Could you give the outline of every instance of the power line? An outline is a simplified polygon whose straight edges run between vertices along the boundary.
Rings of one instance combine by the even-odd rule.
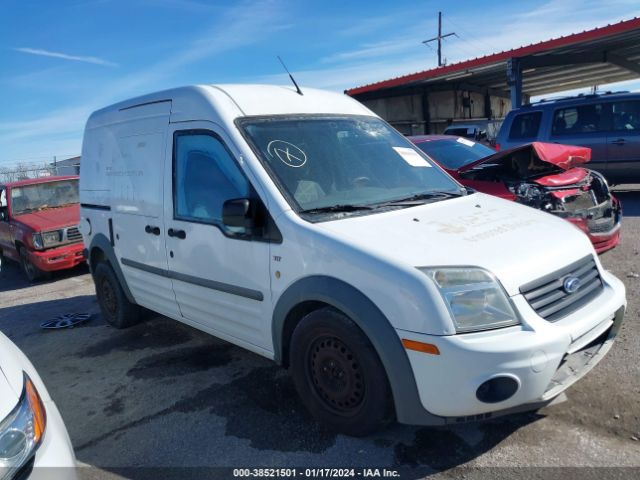
[[[446,21],[459,30],[461,30],[465,35],[467,37],[475,40],[476,42],[481,43],[488,47],[493,51],[498,51],[499,49],[485,41],[480,38],[473,35],[465,28],[456,22],[454,22],[448,17]],[[472,43],[467,40],[458,36],[460,38],[468,43]]]
[[[438,34],[437,36],[422,42],[423,44],[428,45],[430,42],[437,41],[438,68],[443,65],[442,58],[442,40],[447,37],[452,36],[457,36],[455,32],[445,33],[447,34],[442,34],[442,12],[438,12]]]

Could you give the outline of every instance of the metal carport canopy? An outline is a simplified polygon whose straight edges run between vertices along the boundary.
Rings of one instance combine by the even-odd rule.
[[[511,95],[513,105],[521,103],[514,94],[542,95],[566,90],[640,78],[640,17],[613,24],[493,54],[346,90],[346,94],[362,99],[377,98],[399,94],[404,91],[436,90],[463,84],[491,92]],[[522,91],[516,92],[519,81]]]

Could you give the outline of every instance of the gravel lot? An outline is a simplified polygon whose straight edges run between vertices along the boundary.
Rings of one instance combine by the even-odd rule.
[[[0,329],[28,355],[40,373],[65,420],[80,463],[82,478],[168,478],[193,478],[230,472],[181,467],[321,466],[326,467],[356,466],[393,468],[405,478],[417,478],[434,473],[441,477],[510,478],[515,475],[565,478],[640,478],[640,279],[632,275],[640,272],[640,190],[618,192],[624,207],[623,243],[602,257],[603,264],[626,283],[629,303],[626,318],[614,348],[603,362],[567,392],[568,401],[536,412],[516,415],[482,423],[446,428],[420,428],[396,425],[367,439],[355,439],[326,432],[310,418],[299,402],[287,373],[267,360],[164,317],[154,317],[129,330],[119,331],[107,326],[99,314],[93,284],[86,268],[55,276],[52,282],[30,286],[24,281],[16,265],[6,263],[0,277]],[[60,313],[87,312],[94,314],[89,322],[72,330],[42,331],[40,323]],[[632,467],[636,468],[592,469],[582,468],[542,469],[538,467]],[[162,473],[142,467],[175,467]]]

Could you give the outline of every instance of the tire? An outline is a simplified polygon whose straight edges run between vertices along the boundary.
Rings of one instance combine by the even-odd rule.
[[[46,272],[40,269],[31,262],[28,257],[28,254],[25,248],[22,247],[19,249],[20,263],[23,271],[29,282],[32,283],[42,279],[46,279],[50,278],[51,274],[50,272]]]
[[[101,262],[96,266],[93,276],[98,302],[103,316],[107,323],[116,328],[121,329],[127,328],[139,323],[141,310],[139,306],[129,301],[124,292],[111,266],[105,262]]]
[[[310,313],[303,318],[295,329],[291,339],[289,363],[294,383],[303,403],[321,425],[325,425],[334,431],[352,436],[364,436],[379,430],[391,421],[394,417],[392,396],[385,371],[375,350],[366,336],[348,317],[331,308],[324,308]]]

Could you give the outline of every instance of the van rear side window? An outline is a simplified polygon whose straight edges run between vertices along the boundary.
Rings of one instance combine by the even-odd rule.
[[[532,112],[516,115],[513,120],[509,134],[509,139],[532,139],[537,137],[541,121],[542,112],[538,111],[536,112]]]
[[[636,132],[640,130],[640,101],[624,101],[622,102],[614,102],[612,105],[613,131],[634,131]]]
[[[571,107],[557,110],[554,113],[552,129],[552,135],[570,135],[580,133],[584,133],[597,132],[606,130],[605,117],[602,104],[589,104],[575,107]]]

